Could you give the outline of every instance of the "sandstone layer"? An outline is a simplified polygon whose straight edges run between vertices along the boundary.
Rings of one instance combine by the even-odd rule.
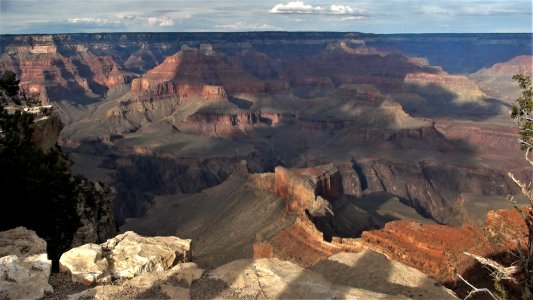
[[[394,221],[386,225],[383,229],[364,232],[362,236],[364,244],[394,260],[401,262],[420,270],[439,281],[453,285],[459,282],[458,274],[465,275],[474,268],[479,268],[474,259],[464,254],[466,252],[485,257],[501,259],[508,251],[516,249],[517,245],[514,239],[519,239],[524,246],[527,235],[527,228],[518,212],[510,210],[500,210],[489,212],[485,227],[473,226],[456,227],[432,224],[422,224],[406,221]]]

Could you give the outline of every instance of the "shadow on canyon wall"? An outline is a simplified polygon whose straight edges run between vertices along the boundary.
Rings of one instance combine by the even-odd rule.
[[[419,86],[406,83],[405,88],[410,95],[400,96],[398,100],[406,112],[415,117],[428,118],[443,118],[481,121],[495,116],[511,109],[512,106],[500,100],[488,97],[479,97],[471,96],[471,99],[461,100],[459,95],[444,88],[436,84],[432,84],[425,86]]]

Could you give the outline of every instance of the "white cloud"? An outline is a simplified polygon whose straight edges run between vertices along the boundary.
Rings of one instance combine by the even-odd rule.
[[[169,18],[165,18],[149,17],[146,21],[148,24],[153,26],[156,25],[162,27],[170,26],[174,25],[174,20],[173,20]]]
[[[145,17],[128,15],[126,16],[120,16],[98,17],[82,17],[70,18],[65,21],[71,24],[96,25],[129,25],[136,24],[140,25],[145,24],[145,25],[165,27],[172,26],[176,23],[172,18],[164,17]]]
[[[285,4],[276,4],[268,13],[275,14],[324,14],[347,15],[362,15],[366,13],[366,10],[359,8],[355,7],[355,8],[348,5],[333,4],[328,8],[323,8],[319,6],[314,6],[306,4],[302,1],[292,1]]]
[[[366,10],[359,8],[353,8],[347,5],[337,5],[333,4],[332,6],[331,4],[330,11],[334,14],[351,15],[358,14],[356,15],[361,15],[366,13]]]
[[[427,5],[422,7],[421,10],[422,13],[428,15],[453,16],[459,16],[463,15],[472,16],[482,16],[505,15],[511,15],[530,14],[530,12],[521,12],[517,10],[501,7],[493,5],[481,5],[477,4],[463,5],[458,5],[454,3],[449,4],[437,5]]]
[[[233,24],[221,25],[216,25],[215,28],[223,29],[228,30],[265,30],[280,29],[276,27],[268,24],[252,24],[240,21],[237,22]]]
[[[67,23],[82,24],[119,24],[123,23],[123,20],[116,18],[99,18],[85,17],[81,17],[79,18],[71,18],[67,19]]]
[[[289,2],[286,4],[278,4],[273,7],[269,12],[269,13],[278,14],[301,14],[318,12],[323,10],[320,6],[314,7],[311,5],[306,4],[302,1],[291,1],[293,2]]]

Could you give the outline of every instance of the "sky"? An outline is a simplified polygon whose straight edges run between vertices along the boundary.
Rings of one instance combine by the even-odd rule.
[[[46,33],[99,32],[181,32],[214,31],[349,31],[371,33],[433,33],[448,32],[452,33],[471,32],[532,32],[532,8],[533,4],[531,0],[368,0],[354,1],[332,0],[299,0],[295,1],[277,0],[232,1],[154,0],[137,1],[133,0],[0,0],[0,34]]]

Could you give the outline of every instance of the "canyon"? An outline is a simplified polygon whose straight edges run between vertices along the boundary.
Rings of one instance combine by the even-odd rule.
[[[516,228],[511,234],[521,236],[526,232],[518,214],[510,212],[505,196],[519,194],[519,190],[506,173],[510,172],[525,183],[531,181],[531,171],[525,164],[517,140],[517,130],[509,115],[518,90],[510,77],[519,72],[532,74],[531,34],[463,34],[379,35],[358,33],[279,32],[241,33],[123,33],[31,35],[0,35],[0,70],[15,70],[24,93],[56,108],[61,121],[38,130],[35,139],[49,148],[57,138],[46,133],[61,131],[58,141],[73,162],[72,170],[111,187],[115,192],[113,217],[122,232],[131,231],[147,236],[177,236],[191,241],[192,260],[202,268],[214,269],[240,259],[269,260],[270,267],[285,261],[318,271],[321,263],[344,252],[361,253],[370,249],[423,272],[449,288],[464,289],[454,274],[470,275],[476,263],[462,252],[495,257],[515,246],[503,235],[501,228]],[[519,205],[528,202],[518,196]]]

